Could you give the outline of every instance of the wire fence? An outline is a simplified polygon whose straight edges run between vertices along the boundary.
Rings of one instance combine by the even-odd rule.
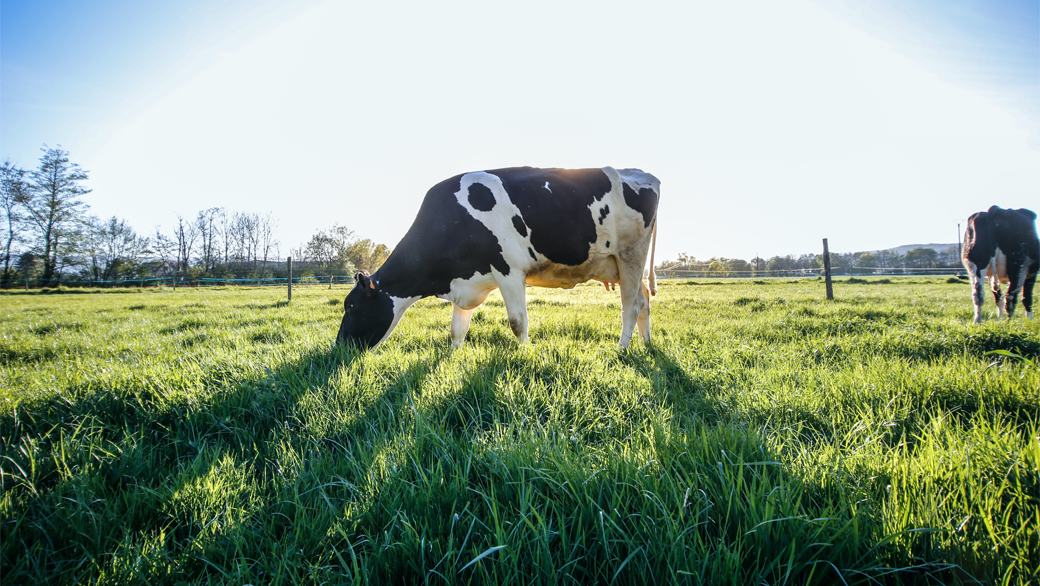
[[[658,279],[726,278],[812,278],[824,276],[824,268],[813,268],[811,269],[795,269],[736,271],[722,270],[709,271],[705,270],[659,269],[655,272]],[[952,267],[922,268],[912,267],[862,267],[842,268],[832,267],[831,277],[900,276],[968,276],[964,268]]]
[[[151,278],[108,280],[91,280],[64,278],[50,281],[31,279],[10,283],[0,288],[4,290],[19,289],[41,289],[61,287],[70,288],[104,288],[207,287],[287,287],[289,278],[283,277],[249,278],[178,277],[155,277]],[[315,275],[291,278],[293,286],[310,286],[351,285],[355,282],[352,277],[347,275]]]
[[[102,280],[75,279],[66,277],[48,282],[34,279],[22,280],[2,286],[0,290],[25,289],[43,289],[60,287],[71,288],[124,288],[185,287],[189,288],[210,287],[287,287],[289,279],[285,277],[243,278],[199,277],[171,277],[167,276],[136,279]],[[656,275],[658,279],[684,279],[701,278],[722,279],[813,278],[825,276],[822,268],[794,269],[749,271],[658,269]],[[832,269],[832,277],[899,276],[949,276],[966,277],[968,273],[962,268],[951,267],[929,268],[905,267],[855,267],[850,269]],[[349,275],[310,275],[292,278],[292,286],[353,285],[354,279]]]

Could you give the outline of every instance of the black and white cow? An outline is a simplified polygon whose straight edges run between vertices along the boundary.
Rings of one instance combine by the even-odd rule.
[[[988,211],[975,213],[968,218],[962,253],[962,261],[970,276],[974,309],[974,321],[979,324],[984,295],[982,282],[985,276],[991,278],[991,288],[996,302],[998,318],[1005,314],[1012,317],[1020,290],[1024,307],[1028,318],[1032,318],[1032,294],[1040,263],[1040,245],[1035,224],[1036,214],[1028,209],[1004,209],[993,205]],[[1000,282],[1008,283],[1006,296],[1001,293]]]
[[[355,286],[345,299],[345,313],[336,341],[371,349],[389,336],[408,307],[423,297],[435,296],[455,304],[451,324],[452,347],[458,347],[465,339],[472,313],[496,287],[501,291],[512,330],[521,343],[528,337],[525,285],[566,289],[590,280],[620,285],[622,302],[621,347],[628,347],[637,324],[644,343],[650,340],[649,294],[656,294],[656,279],[651,269],[648,290],[643,281],[647,257],[656,235],[656,215],[661,185],[658,179],[637,169],[543,169],[524,167],[467,173],[442,181],[428,191],[413,224],[383,265],[373,274],[358,273]]]

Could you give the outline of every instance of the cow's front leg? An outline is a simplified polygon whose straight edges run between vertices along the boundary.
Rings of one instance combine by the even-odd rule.
[[[972,263],[968,266],[971,292],[974,311],[974,323],[981,323],[981,311],[984,300],[983,279],[982,271]]]
[[[473,309],[463,309],[457,305],[453,305],[453,313],[451,321],[451,331],[452,349],[458,348],[464,341],[470,325]]]
[[[522,275],[518,278],[502,277],[498,283],[506,309],[510,326],[518,340],[521,344],[528,339],[528,318],[526,302],[526,284]],[[513,274],[519,274],[517,270]]]

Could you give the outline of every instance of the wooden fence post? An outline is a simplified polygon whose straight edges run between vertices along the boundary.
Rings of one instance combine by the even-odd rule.
[[[288,280],[287,278],[288,286],[288,301],[292,302],[291,301],[292,295],[292,259],[290,255],[287,259],[287,264]]]
[[[833,295],[831,275],[831,270],[828,245],[828,239],[824,237],[823,242],[824,268],[827,300],[833,300]]]
[[[960,230],[960,224],[958,221],[957,228],[958,238],[957,242],[958,252],[958,262],[962,262],[962,247],[963,235]]]

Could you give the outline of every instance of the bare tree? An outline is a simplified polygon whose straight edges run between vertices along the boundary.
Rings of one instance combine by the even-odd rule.
[[[5,161],[0,168],[0,212],[6,225],[6,233],[4,237],[3,260],[4,266],[2,276],[0,276],[0,285],[8,285],[15,276],[11,270],[12,260],[12,247],[22,239],[27,219],[21,207],[20,202],[27,200],[29,193],[29,185],[27,181],[27,172],[15,166],[9,161]]]
[[[178,225],[175,232],[175,236],[177,243],[177,263],[179,271],[185,272],[189,269],[191,256],[198,236],[198,232],[197,227],[194,222],[185,222],[183,217],[177,214]]]
[[[248,242],[248,247],[252,262],[252,268],[255,273],[258,264],[261,235],[260,218],[258,214],[250,213],[244,214],[244,216],[248,219],[245,225],[247,229],[245,232]]]
[[[162,232],[160,227],[156,226],[154,235],[152,238],[152,247],[153,253],[157,256],[160,263],[162,273],[165,277],[170,270],[169,265],[170,261],[176,258],[179,248],[177,242]]]
[[[79,217],[62,229],[62,237],[56,243],[54,250],[56,261],[54,274],[58,280],[65,274],[68,268],[85,264],[84,253],[84,240],[89,230],[86,217]]]
[[[87,269],[90,281],[95,281],[100,280],[103,270],[102,266],[103,262],[100,258],[102,246],[101,242],[102,236],[103,225],[101,220],[94,216],[90,216],[84,221],[87,225],[82,242],[82,250],[89,258],[89,265]]]
[[[251,263],[255,270],[256,258],[256,250],[258,246],[258,224],[257,217],[253,214],[236,212],[230,223],[230,239],[232,243],[233,258],[240,263]]]
[[[240,214],[237,212],[229,216],[225,230],[225,239],[229,252],[226,252],[227,258],[226,262],[241,262],[244,254],[244,238],[241,234],[241,227]]]
[[[132,277],[137,271],[149,239],[139,237],[128,223],[114,216],[104,221],[93,218],[89,226],[91,234],[88,240],[95,245],[92,255],[92,272],[105,280],[109,280],[124,277]]]
[[[223,249],[223,263],[226,268],[229,261],[229,254],[231,239],[231,220],[225,209],[226,208],[213,208],[217,210],[215,223],[220,236]]]
[[[221,234],[220,217],[225,214],[223,209],[215,207],[198,212],[195,224],[202,250],[202,262],[205,271],[210,271],[217,267],[219,259],[219,248],[220,244],[218,240]]]
[[[58,271],[59,251],[67,238],[72,238],[77,234],[76,223],[87,206],[78,198],[91,192],[79,183],[88,179],[88,174],[76,164],[69,161],[68,152],[59,148],[51,149],[44,145],[39,167],[31,173],[31,187],[20,201],[39,231],[44,243],[43,280],[49,282],[54,279]]]
[[[266,268],[269,256],[278,247],[278,242],[275,237],[274,232],[276,221],[272,219],[270,211],[265,216],[257,216],[258,223],[259,246],[263,259],[263,264],[261,270],[260,277],[263,278]]]

